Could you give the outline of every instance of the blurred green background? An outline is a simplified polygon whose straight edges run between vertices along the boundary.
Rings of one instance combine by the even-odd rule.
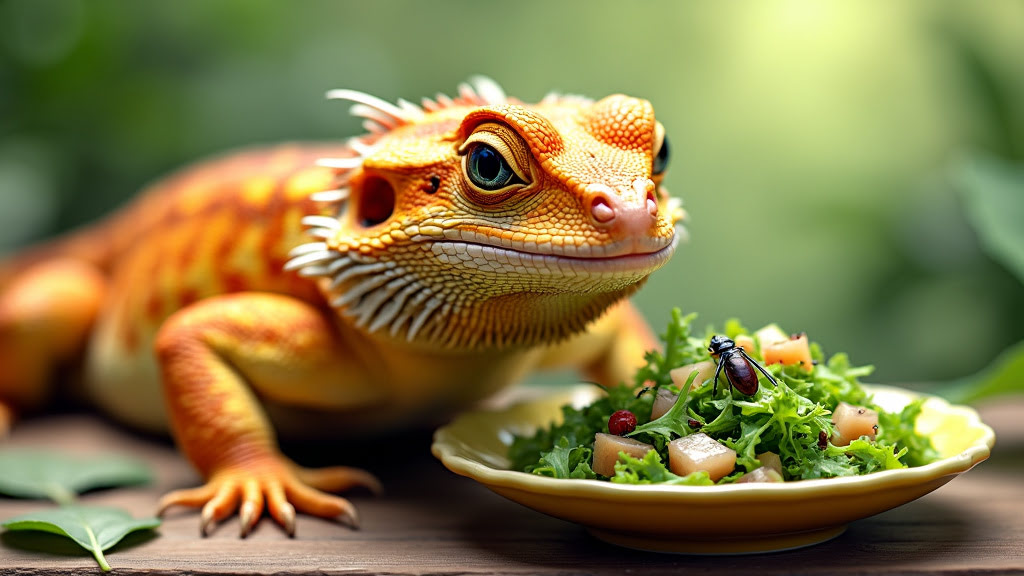
[[[691,239],[636,298],[646,315],[660,330],[674,305],[700,314],[698,325],[737,316],[752,329],[775,320],[789,331],[806,331],[830,350],[849,350],[855,362],[875,364],[877,382],[950,381],[978,371],[1009,345],[1024,339],[1024,288],[1006,266],[985,251],[984,224],[967,216],[964,188],[972,157],[1000,168],[1024,160],[1024,5],[1020,2],[607,2],[603,1],[453,2],[0,0],[0,253],[101,217],[160,174],[200,157],[232,147],[290,139],[340,139],[360,132],[344,105],[323,100],[328,88],[351,87],[391,100],[452,92],[471,74],[491,75],[514,96],[533,102],[552,90],[598,97],[619,91],[651,100],[671,139],[673,156],[666,185],[689,210]],[[1024,196],[1023,180],[1003,180],[1010,195]]]

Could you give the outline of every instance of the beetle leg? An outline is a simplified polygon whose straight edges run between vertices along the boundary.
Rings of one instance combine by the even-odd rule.
[[[722,369],[725,359],[723,354],[719,354],[716,370],[713,380],[713,387],[712,398],[717,394],[717,386],[719,375]]]

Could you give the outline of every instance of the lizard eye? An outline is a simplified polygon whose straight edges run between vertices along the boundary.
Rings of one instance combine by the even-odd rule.
[[[494,191],[499,190],[511,184],[523,183],[512,169],[508,161],[493,147],[481,142],[474,145],[469,153],[466,164],[467,176],[472,184],[486,191]]]
[[[654,158],[652,170],[652,175],[659,175],[664,173],[667,167],[669,159],[669,142],[667,137],[665,137],[660,148]]]
[[[652,167],[652,175],[657,176],[663,174],[667,168],[669,159],[670,149],[668,139],[663,127],[660,123],[657,123],[655,129],[655,146],[654,157]]]
[[[470,200],[481,205],[497,205],[512,195],[528,186],[531,181],[531,168],[529,150],[522,142],[520,137],[508,127],[494,123],[487,123],[478,127],[459,148],[466,185],[465,193]]]

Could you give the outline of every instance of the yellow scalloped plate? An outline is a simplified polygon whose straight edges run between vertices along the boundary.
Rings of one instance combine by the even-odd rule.
[[[617,545],[646,550],[698,554],[734,554],[782,550],[817,544],[842,534],[848,523],[894,508],[931,492],[988,457],[995,439],[992,429],[983,423],[973,409],[928,396],[917,424],[918,431],[929,436],[943,458],[926,466],[879,472],[863,476],[769,484],[724,485],[707,487],[622,485],[593,480],[559,480],[510,470],[506,451],[514,435],[528,434],[559,419],[562,405],[582,406],[594,401],[601,392],[592,386],[578,386],[498,411],[477,411],[463,414],[435,433],[431,452],[451,471],[478,481],[500,495],[548,515],[580,524],[598,538]],[[920,394],[893,387],[867,385],[877,403],[887,410],[898,410]]]

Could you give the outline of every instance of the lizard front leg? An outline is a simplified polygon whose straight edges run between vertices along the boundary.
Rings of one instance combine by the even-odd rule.
[[[55,368],[75,359],[81,353],[107,291],[107,283],[101,272],[90,264],[71,259],[54,259],[37,264],[16,276],[0,295],[0,438],[4,437],[18,412],[39,408],[49,397]]]
[[[334,325],[316,308],[290,297],[259,293],[238,293],[203,300],[171,316],[158,331],[156,347],[172,431],[181,449],[207,482],[203,487],[169,493],[160,502],[160,512],[173,505],[202,506],[201,529],[204,536],[212,525],[239,510],[242,537],[250,531],[265,509],[291,536],[294,532],[295,510],[317,516],[335,518],[356,526],[357,512],[347,500],[319,490],[340,491],[357,485],[379,491],[379,482],[366,471],[342,467],[314,470],[302,469],[280,453],[272,427],[257,396],[302,403],[305,389],[317,387],[317,398],[338,409],[355,408],[371,399],[356,392],[346,397],[345,378],[359,380],[353,357],[342,348]]]

